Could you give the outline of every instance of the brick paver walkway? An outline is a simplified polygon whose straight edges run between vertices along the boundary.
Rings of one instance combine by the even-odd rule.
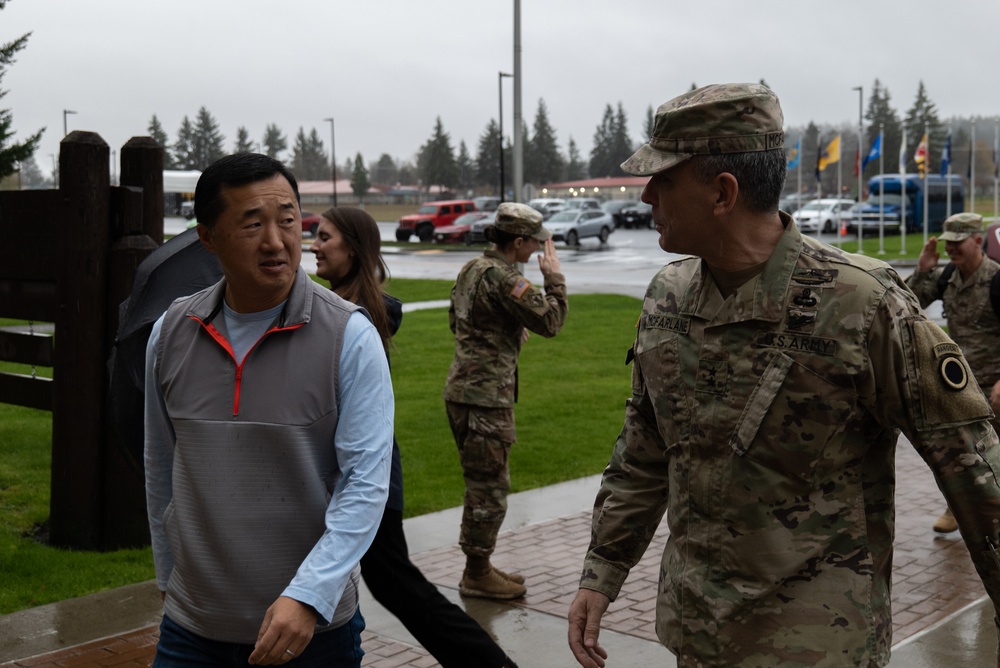
[[[930,626],[981,597],[984,592],[958,533],[945,537],[934,534],[930,527],[945,506],[929,471],[911,447],[903,443],[897,453],[897,518],[893,584],[893,640],[898,642]],[[501,568],[518,570],[526,576],[530,593],[517,604],[531,610],[563,618],[575,593],[579,569],[589,540],[590,512],[581,512],[501,534],[493,561]],[[641,562],[631,573],[618,600],[610,606],[604,628],[654,641],[655,596],[660,557],[666,536],[664,524]],[[148,666],[157,636],[155,626],[115,637],[25,660],[3,664],[0,668],[29,667],[45,668],[95,666]],[[430,668],[439,666],[423,649],[364,632],[365,668]],[[414,555],[414,561],[431,581],[442,587],[456,588],[465,560],[457,545]],[[565,643],[561,635],[552,642]]]

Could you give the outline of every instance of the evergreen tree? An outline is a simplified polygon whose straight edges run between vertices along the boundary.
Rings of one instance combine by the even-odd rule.
[[[422,146],[418,159],[418,168],[425,187],[437,185],[449,188],[455,185],[457,181],[457,167],[449,136],[444,130],[441,118],[437,117],[433,136]]]
[[[225,137],[221,134],[218,124],[206,107],[202,106],[199,110],[195,126],[191,149],[193,169],[204,170],[217,160],[225,155],[224,142]]]
[[[479,140],[476,162],[476,185],[496,188],[499,183],[500,145],[499,126],[495,119],[491,119]]]
[[[364,199],[371,185],[369,178],[369,174],[363,160],[362,154],[358,152],[355,157],[351,183],[352,191],[359,201],[363,203]]]
[[[475,184],[475,165],[474,165],[464,140],[460,141],[458,158],[456,159],[457,179],[457,184],[460,189],[465,190],[471,190]]]
[[[397,175],[398,180],[401,185],[412,185],[416,183],[417,177],[417,169],[410,161],[403,161],[399,163]]]
[[[543,99],[540,99],[533,127],[533,135],[530,142],[526,142],[525,162],[524,169],[526,182],[540,184],[547,184],[559,181],[564,169],[564,161],[559,152],[554,131],[548,119],[546,106]]]
[[[305,181],[312,180],[325,180],[331,177],[330,168],[325,149],[317,131],[314,127],[308,136],[304,133],[304,129],[300,127],[292,149],[291,168],[297,179]]]
[[[611,105],[607,103],[601,123],[596,129],[593,139],[593,146],[591,150],[589,166],[589,173],[592,177],[609,176],[613,173],[612,168],[612,161],[610,157],[614,141],[615,127],[614,111]]]
[[[907,133],[907,157],[908,171],[916,171],[916,164],[912,158],[917,146],[924,134],[926,126],[928,132],[928,153],[926,166],[930,173],[934,173],[940,166],[940,158],[945,139],[945,131],[937,113],[936,106],[932,103],[927,95],[923,82],[921,79],[914,103],[908,111],[903,123]]]
[[[174,161],[167,133],[163,128],[155,113],[151,119],[147,130],[150,136],[163,148],[164,154],[164,169],[174,169]]]
[[[632,141],[630,137],[627,125],[627,116],[621,103],[619,101],[615,117],[614,134],[614,141],[612,145],[612,157],[615,167],[612,174],[619,175],[624,175],[619,166],[632,155],[637,148]]]
[[[172,147],[174,167],[178,169],[185,170],[199,169],[195,164],[194,147],[194,141],[195,129],[186,114],[183,118],[177,136],[177,140]]]
[[[565,169],[565,180],[570,181],[581,180],[587,178],[587,168],[579,152],[579,150],[574,140],[570,137],[568,140],[568,145],[567,152],[568,158]]]
[[[244,126],[240,126],[237,130],[237,137],[234,149],[234,153],[247,153],[254,152],[255,148],[254,143],[250,138],[249,132]]]
[[[645,136],[643,139],[643,143],[653,136],[653,132],[655,128],[655,113],[652,105],[648,105],[644,127]]]
[[[18,163],[25,162],[33,155],[40,141],[44,128],[20,142],[13,142],[13,116],[10,109],[0,109],[0,180],[18,170]],[[0,83],[8,66],[12,64],[16,53],[26,47],[27,41],[31,34],[30,31],[11,42],[0,44]],[[4,8],[7,0],[0,0],[0,11]],[[0,100],[5,96],[7,91],[0,89]]]
[[[353,174],[354,168],[355,167],[353,158],[347,157],[345,160],[342,171],[338,168],[338,178],[342,178],[344,174]]]
[[[902,125],[897,112],[890,104],[890,95],[887,89],[883,87],[879,80],[875,79],[865,118],[870,123],[866,131],[865,142],[862,148],[862,162],[878,136],[881,127],[883,134],[881,149],[882,155],[882,163],[886,172],[899,173],[898,157],[902,136]],[[864,168],[864,176],[865,180],[879,173],[879,159],[875,158]]]
[[[25,189],[44,189],[54,187],[52,178],[46,177],[40,169],[37,163],[34,154],[20,163],[20,188]]]
[[[262,144],[265,154],[274,159],[280,159],[278,155],[288,149],[287,139],[281,132],[277,125],[272,123],[266,126]]]
[[[382,153],[372,172],[372,179],[375,184],[385,184],[389,185],[394,184],[398,181],[397,174],[397,168],[394,160],[388,153]]]

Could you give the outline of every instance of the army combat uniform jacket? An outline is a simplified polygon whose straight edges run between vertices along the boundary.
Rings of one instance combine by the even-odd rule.
[[[915,294],[923,308],[937,300],[942,299],[950,337],[959,345],[984,393],[988,396],[994,384],[1000,380],[1000,320],[992,307],[989,296],[991,281],[1000,268],[998,264],[984,255],[983,260],[974,275],[966,282],[957,270],[953,271],[943,290],[939,289],[938,281],[945,267],[936,268],[929,272],[914,272],[905,282]]]
[[[450,326],[456,337],[456,353],[450,369],[444,393],[445,401],[491,408],[511,408],[516,396],[516,370],[523,328],[546,337],[556,336],[564,323],[568,308],[565,280],[561,273],[551,273],[544,278],[544,292],[531,285],[501,253],[491,250],[467,263],[461,271],[453,288],[449,316]]]
[[[884,666],[888,660],[891,641],[890,578],[894,521],[894,458],[898,429],[903,430],[932,470],[958,520],[976,565],[994,602],[1000,602],[1000,567],[990,544],[997,544],[1000,525],[1000,445],[988,419],[993,415],[957,346],[926,317],[894,271],[881,262],[846,254],[803,236],[783,213],[786,230],[761,274],[724,300],[700,258],[685,258],[664,266],[647,289],[637,333],[632,388],[624,423],[596,501],[591,542],[580,585],[615,598],[630,568],[641,556],[666,510],[670,535],[662,557],[656,628],[660,641],[679,657],[679,666]]]

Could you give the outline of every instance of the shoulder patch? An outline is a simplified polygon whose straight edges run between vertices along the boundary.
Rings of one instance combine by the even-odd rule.
[[[519,277],[519,278],[515,285],[511,291],[511,295],[516,299],[520,299],[531,286],[531,284],[524,277]]]

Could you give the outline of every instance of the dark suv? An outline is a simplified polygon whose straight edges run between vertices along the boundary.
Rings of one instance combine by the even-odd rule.
[[[477,210],[475,203],[471,200],[450,200],[446,201],[426,202],[420,207],[417,213],[404,216],[400,218],[396,234],[397,241],[407,241],[415,232],[421,242],[430,242],[433,237],[434,228],[450,225],[459,216],[465,213]]]

